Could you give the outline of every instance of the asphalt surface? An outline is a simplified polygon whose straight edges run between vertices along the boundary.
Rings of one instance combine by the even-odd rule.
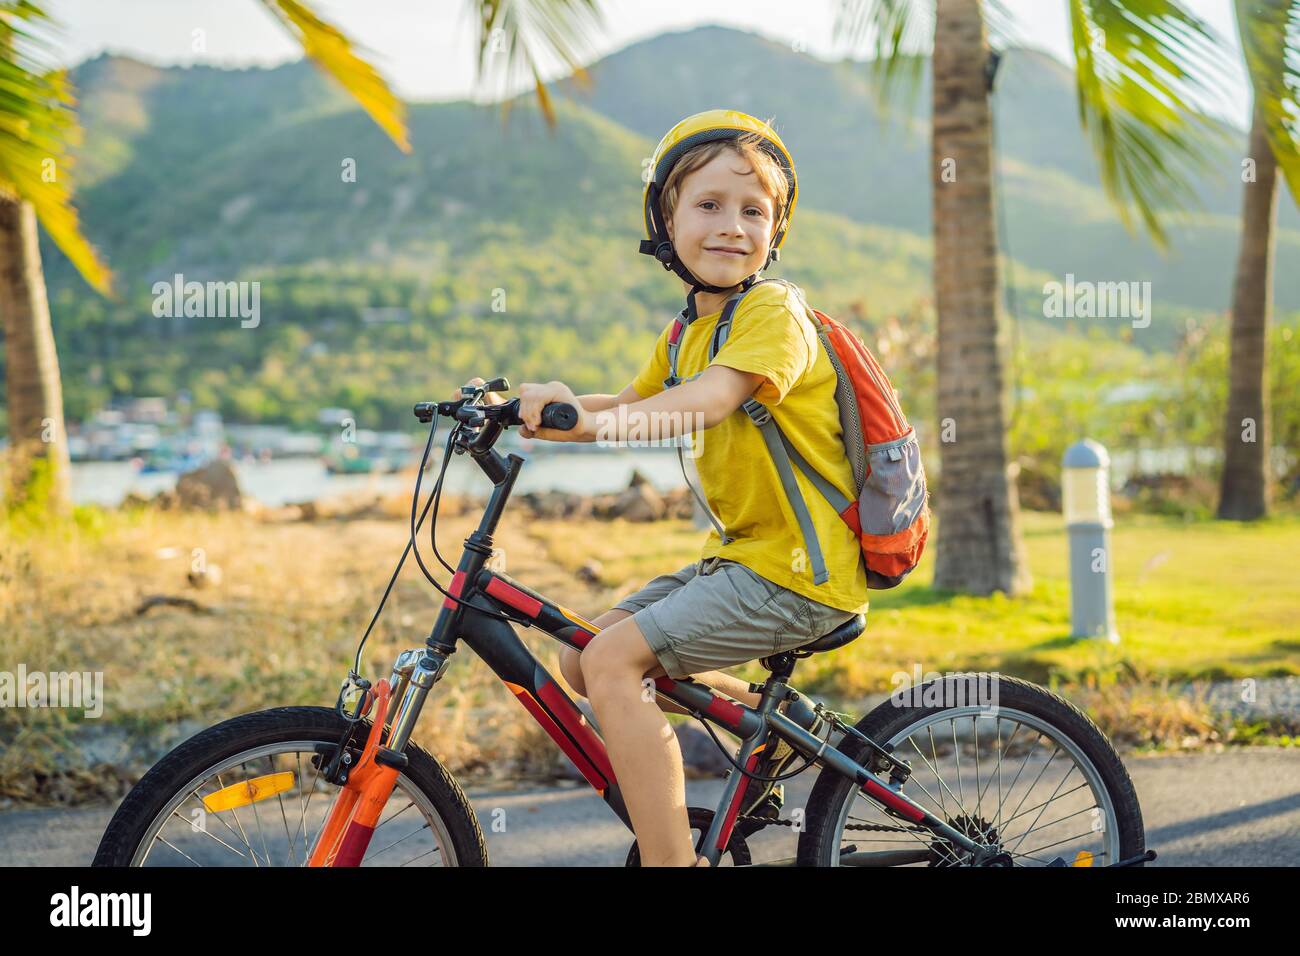
[[[1300,865],[1300,750],[1279,748],[1256,748],[1218,752],[1124,758],[1143,808],[1147,846],[1160,854],[1153,866],[1231,866]],[[493,866],[623,866],[632,836],[587,785],[564,783],[553,787],[505,791],[470,788],[468,792],[486,836]],[[0,811],[0,863],[10,866],[88,866],[114,806]],[[794,856],[796,836],[787,828],[768,828],[750,840],[755,863]],[[715,807],[724,782],[717,779],[687,781],[687,803],[692,806]],[[814,779],[813,770],[787,783],[787,807],[802,806]]]

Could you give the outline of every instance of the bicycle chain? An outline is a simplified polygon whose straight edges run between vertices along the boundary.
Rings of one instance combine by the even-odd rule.
[[[900,832],[928,832],[924,828],[895,826],[872,824],[846,824],[844,830]],[[759,822],[766,826],[776,826],[793,827],[795,821],[791,819],[775,819],[740,813],[737,817],[737,823],[744,821]]]

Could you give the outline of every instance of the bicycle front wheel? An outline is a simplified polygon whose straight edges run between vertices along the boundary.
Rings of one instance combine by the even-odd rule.
[[[347,724],[332,708],[284,707],[234,717],[183,742],[153,767],[124,799],[103,835],[93,866],[304,866],[339,789],[324,780],[315,760],[318,744],[336,745]],[[487,853],[481,829],[463,790],[439,762],[412,742],[405,750],[409,761],[380,817],[361,866],[487,866]],[[267,797],[226,807],[214,795],[254,779]],[[371,723],[362,720],[353,739],[364,742]]]
[[[911,799],[962,833],[983,844],[996,844],[1015,866],[1106,866],[1144,853],[1144,829],[1139,805],[1131,780],[1112,744],[1089,718],[1069,702],[1030,682],[993,675],[955,675],[917,687],[914,705],[887,700],[860,721],[855,729],[910,765],[911,775],[901,788]],[[798,863],[805,866],[970,865],[970,853],[923,828],[886,813],[847,778],[828,769],[820,773],[809,799],[806,831],[800,835]],[[996,682],[995,703],[948,704],[977,677]],[[848,734],[839,749],[875,772],[866,744]]]

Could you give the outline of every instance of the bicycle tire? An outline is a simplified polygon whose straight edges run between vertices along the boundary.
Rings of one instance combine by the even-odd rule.
[[[173,799],[197,776],[237,755],[257,747],[298,740],[336,744],[347,723],[330,707],[281,707],[234,717],[207,729],[182,742],[152,767],[126,796],[104,831],[92,867],[130,867],[149,828]],[[419,790],[438,815],[449,838],[457,866],[488,866],[487,847],[475,814],[460,785],[435,758],[412,742],[406,748],[408,763],[401,776]],[[364,741],[371,725],[363,719],[353,739]]]
[[[1116,817],[1120,860],[1132,858],[1145,852],[1144,828],[1139,802],[1128,773],[1114,747],[1093,721],[1073,704],[1032,682],[999,675],[999,705],[1035,716],[1074,742],[1095,768],[1109,796]],[[839,827],[845,801],[857,790],[852,780],[824,767],[813,786],[806,811],[807,827],[799,837],[797,866],[833,866],[838,859]],[[887,699],[856,724],[854,729],[881,745],[913,725],[956,708],[941,706],[899,706]],[[867,766],[868,746],[847,733],[838,749],[854,760]],[[922,692],[937,681],[917,688]]]

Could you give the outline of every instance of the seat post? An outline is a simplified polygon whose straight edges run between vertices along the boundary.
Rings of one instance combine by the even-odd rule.
[[[763,686],[767,686],[774,682],[786,683],[792,675],[796,661],[796,657],[787,650],[761,659],[760,664],[772,672]]]

